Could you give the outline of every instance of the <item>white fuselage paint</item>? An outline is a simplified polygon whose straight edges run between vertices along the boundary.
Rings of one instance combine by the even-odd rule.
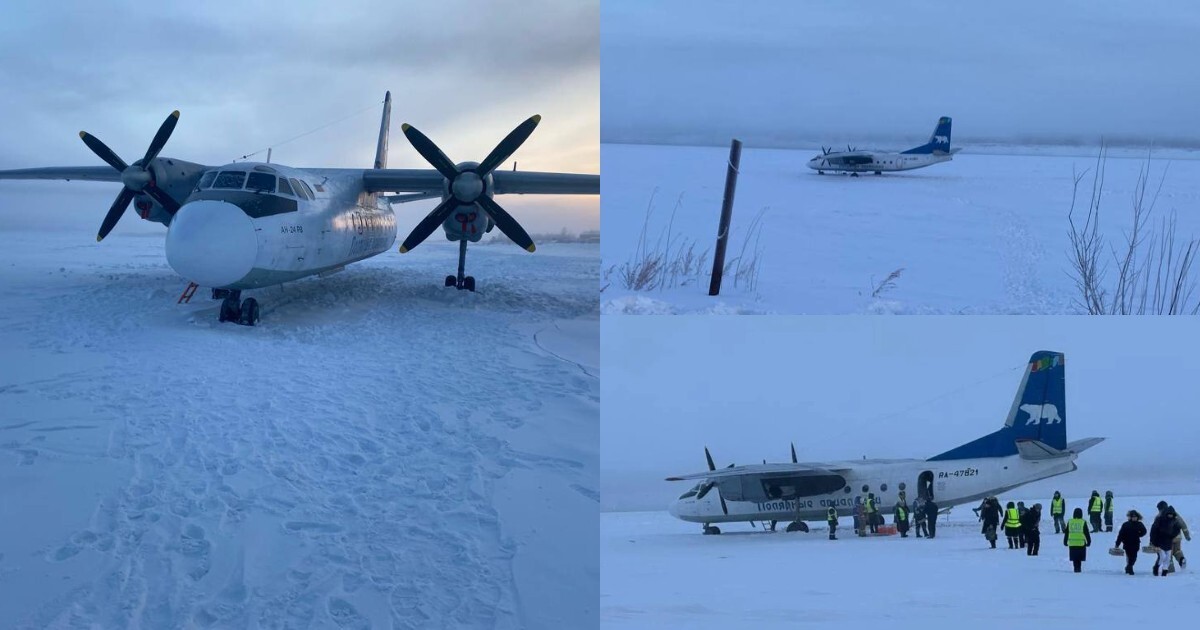
[[[940,461],[902,460],[823,463],[818,466],[834,469],[845,469],[846,487],[830,493],[805,497],[796,500],[736,501],[726,499],[727,515],[722,511],[717,486],[699,499],[693,496],[676,500],[669,506],[669,513],[684,521],[703,523],[810,520],[825,521],[829,506],[835,507],[840,517],[853,514],[856,496],[867,497],[863,485],[878,498],[879,510],[890,515],[897,502],[900,483],[904,483],[909,506],[917,497],[919,476],[926,471],[932,473],[934,499],[940,509],[977,501],[987,496],[1004,492],[1028,483],[1074,471],[1077,453],[1068,453],[1053,459],[1027,460],[1018,456]]]
[[[210,169],[214,171],[252,171],[256,166],[269,168],[277,176],[305,182],[313,192],[313,198],[277,194],[282,200],[296,203],[296,210],[254,218],[243,212],[239,221],[222,197],[235,204],[238,194],[245,198],[246,192],[212,188],[193,191],[169,225],[166,245],[168,262],[181,276],[203,286],[231,289],[260,288],[339,269],[343,266],[381,253],[392,247],[396,239],[396,218],[387,202],[377,195],[364,192],[361,177],[344,171],[296,169],[274,164],[238,163]]]
[[[853,173],[902,171],[911,170],[953,160],[953,153],[935,153],[913,154],[866,151],[854,151],[852,152],[834,152],[813,157],[807,164],[809,168],[821,172],[849,172]],[[871,161],[862,163],[843,163],[843,161],[855,162],[867,159]]]

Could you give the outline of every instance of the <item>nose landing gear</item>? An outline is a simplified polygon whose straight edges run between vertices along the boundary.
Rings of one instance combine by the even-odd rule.
[[[229,321],[248,326],[254,326],[260,321],[259,306],[255,298],[248,298],[242,302],[240,295],[240,290],[220,289],[213,289],[212,299],[222,299],[219,315],[219,321],[223,323]]]
[[[447,275],[445,279],[445,287],[454,287],[461,290],[475,291],[475,277],[465,275],[465,258],[468,241],[464,237],[459,243],[459,256],[457,276]]]

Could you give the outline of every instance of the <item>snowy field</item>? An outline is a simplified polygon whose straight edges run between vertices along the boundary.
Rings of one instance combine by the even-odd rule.
[[[648,291],[629,291],[620,280],[619,267],[635,259],[640,235],[645,231],[649,250],[665,251],[669,234],[672,260],[686,242],[696,243],[696,252],[713,249],[722,198],[728,147],[712,148],[604,144],[601,163],[605,178],[602,201],[604,290],[601,300],[603,313],[781,313],[840,314],[873,313],[1058,314],[1078,312],[1068,259],[1067,216],[1072,198],[1072,169],[1081,172],[1095,165],[1095,150],[1022,147],[966,149],[951,162],[913,171],[875,176],[819,175],[805,166],[816,150],[743,149],[728,259],[740,254],[756,215],[765,208],[760,229],[745,251],[761,250],[757,289],[749,290],[727,276],[720,298],[707,297],[711,254],[702,276],[674,278],[673,287]],[[1181,240],[1200,232],[1200,154],[1179,150],[1156,152],[1151,183],[1167,168],[1156,218],[1177,210]],[[1119,246],[1131,219],[1131,198],[1145,152],[1112,150],[1109,157],[1101,213],[1110,244]],[[891,287],[872,295],[883,280],[896,270],[903,270]],[[1081,184],[1083,213],[1091,190],[1089,178]],[[996,154],[1000,149],[1021,154]]]
[[[1159,623],[1186,628],[1200,612],[1200,580],[1193,565],[1165,578],[1150,575],[1154,556],[1140,553],[1133,577],[1123,574],[1124,559],[1107,555],[1129,505],[1148,515],[1161,497],[1169,501],[1191,525],[1194,538],[1200,513],[1200,496],[1119,497],[1114,532],[1095,534],[1081,575],[1073,575],[1061,535],[1055,535],[1048,514],[1048,498],[1000,497],[1044,504],[1041,555],[1029,558],[1023,550],[1009,550],[1003,537],[990,549],[969,506],[961,506],[940,518],[935,540],[891,536],[856,538],[844,518],[838,541],[829,541],[823,523],[808,534],[765,533],[746,524],[727,524],[719,536],[701,536],[698,525],[675,520],[665,512],[605,513],[601,515],[601,626],[607,628],[732,628],[851,627],[866,623],[880,627],[966,627],[977,629],[1029,627],[1076,628],[1142,627]],[[1200,540],[1182,546],[1191,563],[1200,555]],[[1082,505],[1083,497],[1066,499],[1069,507]]]
[[[332,627],[401,627],[567,628],[595,624],[599,575],[596,541],[599,394],[598,245],[544,245],[532,256],[513,246],[472,246],[467,269],[478,278],[479,293],[443,289],[442,280],[455,266],[454,246],[433,239],[410,254],[386,253],[334,275],[246,293],[262,302],[262,324],[255,328],[216,323],[218,306],[202,291],[186,306],[175,303],[185,284],[165,263],[162,236],[118,232],[100,245],[93,240],[99,214],[76,230],[0,231],[0,537],[0,628]]]

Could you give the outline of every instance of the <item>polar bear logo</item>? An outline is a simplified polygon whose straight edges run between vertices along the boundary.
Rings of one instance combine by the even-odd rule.
[[[950,140],[948,136],[938,135],[934,135],[934,144],[949,144]]]
[[[1062,423],[1062,419],[1059,414],[1056,405],[1048,403],[1042,405],[1030,404],[1021,405],[1019,409],[1029,415],[1026,426],[1039,424],[1043,419],[1047,425],[1051,424]]]

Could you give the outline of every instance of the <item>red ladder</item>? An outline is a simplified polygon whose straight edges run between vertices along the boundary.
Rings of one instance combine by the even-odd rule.
[[[179,298],[176,304],[190,303],[190,300],[195,293],[199,286],[194,282],[190,282]]]

